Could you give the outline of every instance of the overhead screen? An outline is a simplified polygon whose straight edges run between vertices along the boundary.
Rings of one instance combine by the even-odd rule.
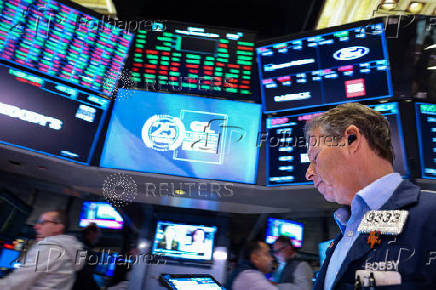
[[[93,16],[70,7],[60,2],[49,0],[6,0],[0,2],[0,58],[19,64],[46,74],[110,96],[115,87],[128,53],[133,34],[107,23]]]
[[[315,112],[317,113],[271,118],[267,118],[268,145],[267,143],[267,186],[285,185],[312,184],[306,179],[305,174],[309,165],[309,161],[307,153],[306,141],[304,137],[304,127],[307,121],[323,112]],[[395,156],[394,163],[394,171],[399,173],[404,177],[408,177],[410,174],[406,159],[402,129],[398,103],[384,103],[386,104],[372,105],[368,106],[383,114],[390,124],[392,141]]]
[[[416,116],[416,120],[418,136],[419,152],[420,156],[421,174],[421,178],[436,179],[436,109],[436,104],[417,103],[415,104]]]
[[[292,110],[328,104],[336,104],[346,102],[387,97],[392,96],[391,80],[383,24],[378,23],[365,26],[331,32],[298,39],[293,39],[257,48],[258,60],[262,99],[265,112],[271,112]]]
[[[123,218],[120,214],[110,203],[104,202],[83,202],[82,207],[79,223],[79,227],[85,227],[94,222],[98,227],[102,228],[113,229],[122,229],[124,222]]]
[[[24,71],[0,64],[0,129],[2,133],[0,137],[0,143],[16,146],[84,164],[89,164],[110,102],[109,100],[35,75]]]
[[[233,99],[253,99],[253,66],[255,58],[255,33],[241,32],[223,29],[194,26],[186,24],[173,22],[161,23],[163,31],[151,31],[139,30],[136,36],[133,55],[129,63],[133,81],[137,82],[137,87],[152,90],[166,90],[184,93],[223,97]]]
[[[188,177],[225,180],[246,183],[255,183],[258,153],[257,138],[260,127],[261,109],[260,105],[241,102],[204,98],[181,95],[140,91],[130,91],[121,89],[118,94],[127,96],[116,100],[108,129],[107,136],[100,163],[101,167],[124,169],[137,171],[168,174]]]

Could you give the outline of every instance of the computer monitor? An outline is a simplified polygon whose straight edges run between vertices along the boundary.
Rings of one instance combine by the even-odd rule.
[[[87,165],[90,164],[97,141],[111,100],[47,79],[35,74],[0,63],[0,129],[1,133],[0,143],[11,145]]]
[[[161,23],[154,22],[154,28],[149,31],[141,30],[137,32],[134,47],[134,52],[130,59],[129,64],[132,78],[138,88],[144,88],[148,90],[164,90],[177,93],[202,95],[220,97],[229,99],[252,100],[258,100],[254,92],[253,75],[255,59],[255,33],[239,31],[233,29],[217,28],[185,23],[165,21]]]
[[[103,21],[103,16],[86,9],[72,2],[48,0],[31,1],[25,0],[3,0],[0,6],[0,58],[45,74],[63,81],[93,90],[95,92],[110,95],[115,88],[129,50],[130,44],[133,38],[133,34],[114,25]]]
[[[207,262],[212,261],[215,235],[217,227],[213,226],[209,226],[186,224],[176,223],[165,221],[158,221],[154,240],[152,250],[152,254],[161,255],[175,259],[199,261]]]
[[[97,254],[99,259],[98,264],[96,264],[94,269],[94,273],[102,276],[111,277],[114,275],[115,270],[118,263],[120,263],[118,259],[119,254],[114,252],[103,252],[101,253],[95,253]]]
[[[108,129],[105,143],[100,162],[100,167],[124,169],[144,172],[159,173],[206,179],[217,179],[245,183],[255,183],[256,178],[258,153],[257,138],[260,130],[261,110],[260,105],[242,102],[197,97],[173,94],[120,89],[118,93],[126,96],[116,99]]]
[[[267,223],[266,233],[266,237],[265,241],[269,244],[273,244],[279,236],[286,236],[291,238],[292,243],[294,247],[298,248],[302,247],[303,243],[303,231],[304,227],[302,223],[300,223],[290,220],[279,219],[273,218],[268,218]]]
[[[293,36],[285,38],[278,42],[256,48],[257,52],[263,108],[266,113],[299,109],[313,107],[328,104],[336,104],[353,101],[391,97],[392,93],[391,80],[383,22],[378,23],[364,22],[332,29],[317,31],[304,36]]]
[[[331,246],[332,242],[334,242],[334,239],[330,240],[327,241],[323,242],[322,242],[318,244],[319,255],[320,263],[320,267],[322,266],[324,261],[326,257],[326,253],[327,249]]]
[[[293,185],[312,184],[312,182],[307,180],[305,176],[308,167],[310,163],[307,154],[307,145],[304,133],[304,127],[307,121],[323,112],[314,112],[310,113],[288,116],[267,118],[266,123],[267,131],[268,135],[266,152],[267,156],[267,186]],[[404,143],[404,136],[401,121],[399,105],[397,102],[369,105],[368,106],[376,111],[378,111],[386,118],[389,123],[391,131],[391,137],[394,154],[394,171],[399,173],[405,178],[410,177],[410,171],[408,166]]]
[[[79,227],[85,227],[94,222],[98,227],[108,229],[123,229],[124,220],[123,218],[116,209],[112,207],[110,203],[104,202],[83,202],[79,222]]]
[[[416,117],[416,123],[417,129],[419,150],[421,173],[421,178],[428,179],[436,179],[436,109],[436,104],[424,103],[415,103]]]
[[[205,274],[161,274],[159,278],[162,285],[168,289],[173,290],[218,290],[225,289],[213,276]]]
[[[5,270],[16,269],[15,265],[19,264],[18,263],[18,259],[20,256],[20,251],[15,250],[2,247],[0,250],[0,270]]]

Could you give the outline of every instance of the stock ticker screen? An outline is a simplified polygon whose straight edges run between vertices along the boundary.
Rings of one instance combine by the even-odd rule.
[[[416,115],[416,119],[418,138],[419,149],[421,170],[421,177],[428,179],[436,179],[436,109],[436,104],[416,103],[415,105]]]
[[[14,146],[54,156],[84,164],[89,164],[110,102],[108,99],[82,91],[6,65],[0,63],[0,143]]]
[[[156,28],[151,31],[139,30],[136,36],[133,55],[129,62],[131,80],[135,82],[137,87],[149,90],[166,90],[174,92],[212,96],[232,99],[253,100],[253,67],[255,59],[255,33],[239,32],[214,28],[196,27],[181,23],[167,22],[161,26],[162,32]],[[155,26],[160,24],[155,22]]]
[[[257,48],[257,52],[261,89],[262,100],[265,113],[299,109],[328,104],[335,104],[353,101],[387,97],[392,95],[391,79],[383,23],[378,23],[346,30],[286,41]]]
[[[258,151],[257,140],[260,129],[261,113],[261,105],[242,102],[198,97],[176,94],[131,90],[128,98],[116,98],[100,162],[100,167],[123,169],[144,172],[168,174],[196,178],[215,179],[246,183],[255,183],[257,170]],[[118,94],[126,94],[127,89],[119,89]]]
[[[5,0],[0,2],[0,58],[18,64],[54,77],[109,96],[115,88],[128,53],[133,34],[119,28],[93,16],[72,8],[60,2],[49,0]]]
[[[304,136],[304,127],[307,121],[318,115],[322,114],[322,112],[316,112],[309,114],[270,118],[267,119],[267,132],[268,138],[267,143],[267,186],[285,185],[312,184],[312,182],[306,180],[305,174],[310,163],[307,154],[307,149],[306,140]],[[368,106],[379,112],[386,118],[390,125],[392,142],[394,154],[394,171],[399,173],[405,178],[409,177],[410,173],[407,162],[404,143],[404,138],[398,103],[393,102]]]

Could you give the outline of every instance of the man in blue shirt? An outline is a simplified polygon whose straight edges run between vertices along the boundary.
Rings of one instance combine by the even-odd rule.
[[[335,202],[344,206],[335,212],[335,219],[341,231],[326,253],[326,258],[318,276],[314,289],[365,289],[386,286],[390,289],[436,289],[436,194],[423,191],[393,171],[393,151],[389,125],[386,119],[379,113],[365,106],[355,103],[348,103],[336,107],[310,120],[306,125],[306,135],[309,145],[308,155],[311,162],[306,174],[306,178],[313,181],[315,186],[327,201]]]

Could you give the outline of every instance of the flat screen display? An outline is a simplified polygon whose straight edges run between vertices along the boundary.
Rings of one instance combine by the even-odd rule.
[[[131,91],[120,89],[118,93],[128,97],[116,98],[100,163],[101,167],[124,169],[137,171],[168,174],[188,177],[210,179],[218,179],[246,183],[255,183],[258,153],[257,136],[260,129],[261,105],[225,100],[219,100],[181,95],[141,91]]]
[[[330,246],[333,241],[334,243],[334,239],[319,243],[318,246],[320,261],[320,267],[322,266],[324,261],[326,257],[326,252],[327,250]]]
[[[267,222],[266,237],[266,243],[273,244],[279,236],[286,236],[291,238],[294,247],[298,248],[302,247],[303,237],[303,224],[294,221],[281,219],[272,218],[268,218]]]
[[[132,81],[137,82],[137,87],[149,90],[166,90],[181,93],[215,96],[232,99],[240,99],[253,100],[253,67],[255,59],[255,33],[233,31],[228,29],[212,28],[173,22],[166,22],[162,24],[162,32],[155,29],[151,31],[139,30],[136,36],[134,47],[134,53],[129,62],[132,77]]]
[[[305,176],[308,167],[310,163],[307,154],[307,146],[304,134],[304,127],[307,121],[323,112],[314,112],[314,113],[282,117],[268,118],[266,122],[268,135],[267,142],[267,186],[287,185],[312,184],[312,182],[307,180]],[[398,103],[386,103],[375,105],[368,105],[373,109],[380,112],[389,122],[391,130],[391,137],[394,154],[394,171],[399,173],[405,178],[409,177],[410,173],[405,152],[404,139]]]
[[[16,268],[13,266],[18,263],[18,259],[20,255],[20,252],[12,249],[3,248],[1,249],[0,250],[0,269],[12,269]]]
[[[220,285],[212,276],[208,275],[197,275],[193,274],[187,275],[180,274],[176,275],[166,274],[161,274],[160,279],[163,283],[167,289],[176,290],[220,290],[225,288]]]
[[[416,119],[418,138],[419,149],[421,170],[421,177],[427,179],[436,179],[436,110],[436,104],[420,103],[415,104],[416,115]]]
[[[124,221],[122,217],[116,209],[112,207],[109,203],[103,202],[83,202],[82,207],[79,223],[79,227],[85,227],[94,222],[98,227],[102,228],[111,229],[122,229],[123,227]]]
[[[217,226],[210,227],[198,225],[179,224],[163,221],[158,221],[152,250],[153,254],[157,254],[178,259],[199,260],[209,261],[212,260],[214,241]]]
[[[331,32],[298,39],[293,39],[257,48],[262,100],[265,112],[272,112],[292,110],[329,104],[335,104],[353,101],[381,98],[392,96],[391,79],[383,23],[378,23],[365,26]]]
[[[95,16],[80,11],[60,2],[52,0],[2,0],[0,4],[0,58],[19,64],[48,75],[92,90],[99,93],[110,95],[115,88],[129,50],[130,44],[133,38],[133,34],[113,25],[104,22]]]
[[[109,252],[106,252],[100,253],[98,257],[100,258],[100,259],[97,265],[95,265],[94,271],[95,273],[103,276],[112,277],[114,274],[116,268],[116,264],[120,262],[116,258],[120,255],[117,253],[112,253],[108,251]]]
[[[108,99],[79,90],[0,63],[0,142],[5,144],[12,145],[83,164],[89,164],[91,160],[110,102]]]

